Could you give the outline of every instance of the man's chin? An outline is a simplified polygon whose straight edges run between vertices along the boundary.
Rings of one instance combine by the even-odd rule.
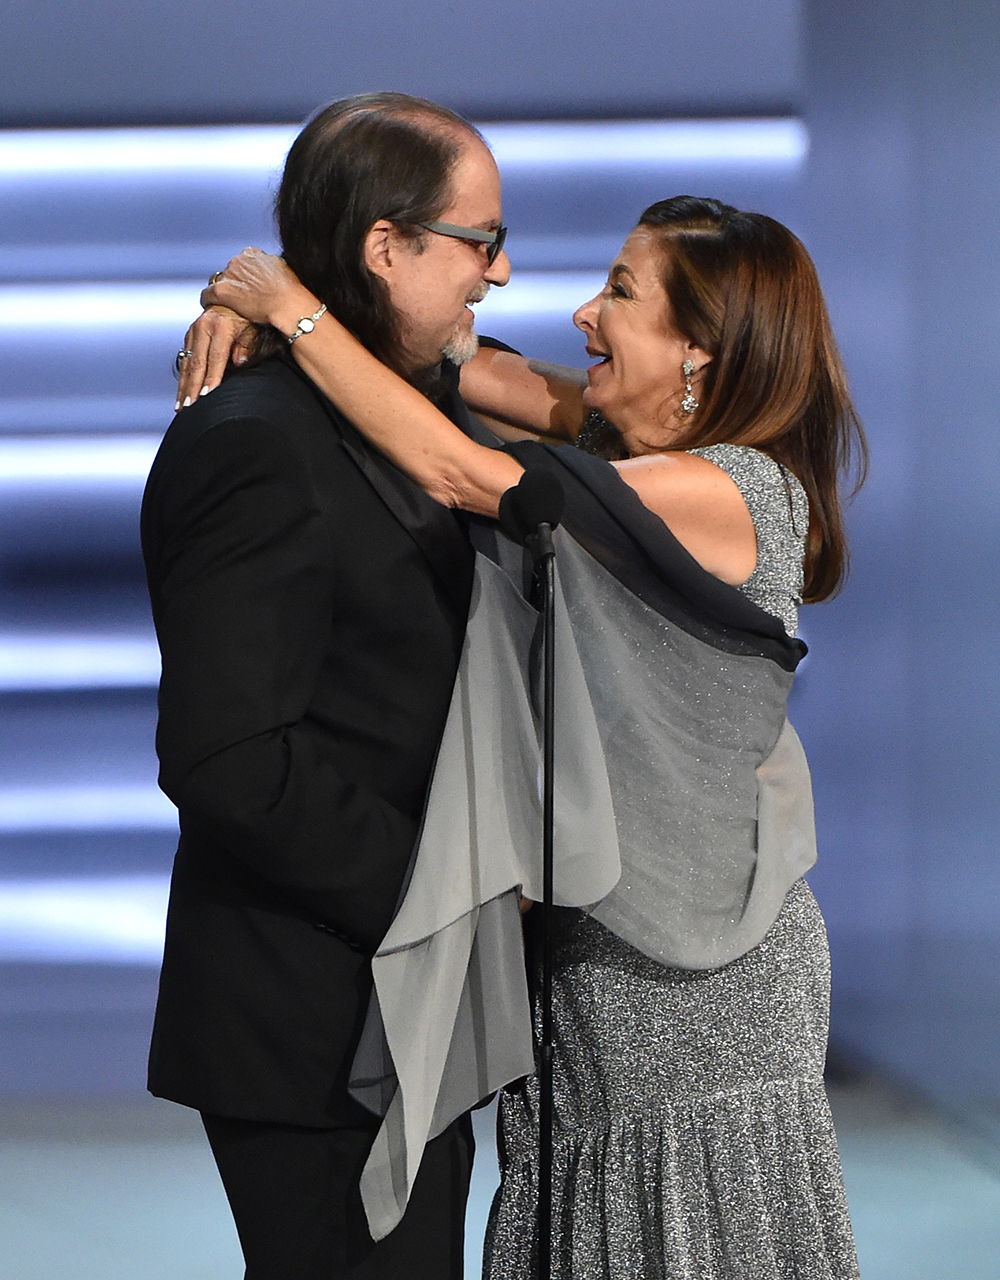
[[[472,359],[476,354],[479,348],[479,339],[474,329],[460,330],[455,331],[442,350],[443,356],[455,365],[461,365]]]

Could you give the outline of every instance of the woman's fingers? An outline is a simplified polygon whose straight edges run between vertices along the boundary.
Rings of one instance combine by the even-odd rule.
[[[188,331],[185,341],[186,356],[181,360],[178,387],[178,407],[185,407],[220,384],[230,359],[237,364],[245,363],[253,344],[256,326],[269,323],[273,311],[292,294],[304,296],[304,304],[313,303],[301,314],[309,314],[318,304],[280,257],[249,247],[231,260],[222,273],[217,273],[201,295],[201,304],[205,310]]]
[[[182,350],[185,354],[178,356],[178,384],[175,411],[190,404],[197,394],[204,380],[206,344],[199,326],[203,317],[199,317],[189,328],[186,333]]]
[[[189,353],[180,363],[177,408],[187,407],[198,397],[217,387],[221,381],[235,344],[247,328],[245,320],[231,310],[215,306],[202,314],[188,330],[185,340],[185,348]],[[245,349],[254,336],[251,332],[241,350]]]
[[[230,359],[233,346],[245,326],[245,320],[231,312],[214,310],[207,313],[210,334],[206,368],[203,383],[199,390],[200,395],[206,394],[220,384]]]
[[[235,310],[235,305],[239,300],[238,292],[233,281],[223,277],[205,288],[200,295],[200,302],[203,308],[207,312],[214,307],[224,308],[228,310]]]
[[[183,394],[179,386],[178,398],[182,407],[187,407],[199,396],[206,380],[214,329],[212,313],[206,311],[191,326],[186,344],[191,353],[184,362],[186,376],[184,380]]]
[[[230,261],[218,279],[214,278],[203,292],[201,299],[204,308],[223,307],[238,312],[249,322],[266,323],[266,316],[259,306],[261,293],[257,259],[271,257],[258,249],[247,248]]]
[[[233,346],[230,358],[235,365],[241,365],[246,363],[252,351],[253,345],[257,332],[257,327],[251,324],[247,324],[237,338]]]
[[[236,311],[249,322],[260,325],[273,323],[275,313],[290,293],[307,294],[293,272],[281,258],[258,249],[247,248],[230,261],[221,277],[202,293],[202,306],[223,306]]]

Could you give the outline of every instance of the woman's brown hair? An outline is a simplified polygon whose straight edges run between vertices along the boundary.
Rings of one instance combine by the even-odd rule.
[[[724,442],[756,447],[787,467],[802,483],[810,504],[803,599],[808,603],[825,599],[837,592],[846,574],[847,552],[838,487],[840,477],[854,461],[860,487],[868,461],[863,432],[850,398],[815,268],[802,243],[784,226],[763,214],[743,212],[715,200],[681,196],[654,204],[644,211],[638,225],[656,232],[665,250],[664,284],[678,331],[712,357],[699,390],[700,406],[671,448],[688,449]]]

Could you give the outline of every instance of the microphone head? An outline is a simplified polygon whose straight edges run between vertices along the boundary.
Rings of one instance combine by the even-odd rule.
[[[524,543],[527,538],[535,535],[540,524],[547,524],[554,529],[561,521],[565,504],[565,494],[560,480],[545,467],[535,466],[525,470],[518,484],[503,493],[499,506],[500,523],[505,534],[514,541]]]

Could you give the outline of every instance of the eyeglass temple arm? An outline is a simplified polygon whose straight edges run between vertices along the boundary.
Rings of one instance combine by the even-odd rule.
[[[440,221],[432,221],[420,224],[428,230],[457,238],[472,240],[490,245],[496,242],[499,233],[480,230]]]

